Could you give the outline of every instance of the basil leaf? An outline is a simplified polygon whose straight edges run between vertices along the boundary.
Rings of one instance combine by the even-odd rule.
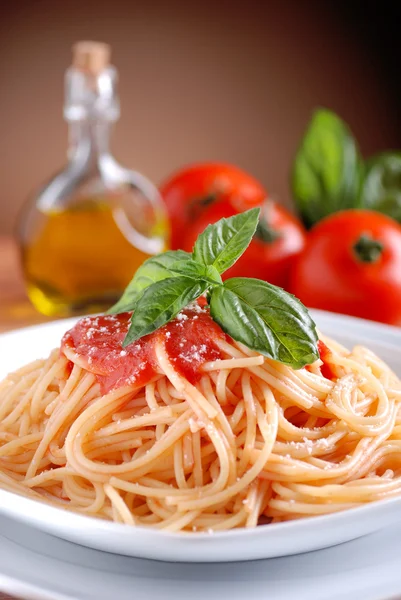
[[[260,208],[255,208],[234,216],[227,219],[223,218],[217,222],[208,226],[198,238],[194,246],[193,255],[194,260],[204,265],[215,267],[220,274],[233,265],[246,249],[251,241],[257,226],[260,212]]]
[[[401,152],[388,152],[370,158],[366,163],[365,176],[361,193],[361,202],[364,208],[374,209],[387,215],[401,223]]]
[[[212,283],[219,284],[223,284],[222,279],[218,270],[212,265],[206,267],[205,272],[206,279]]]
[[[211,284],[222,284],[222,280],[220,275],[214,266],[209,266],[207,267],[193,260],[184,261],[175,263],[170,267],[170,271],[196,280],[198,279],[202,279],[209,282]]]
[[[296,369],[313,362],[319,358],[316,327],[307,310],[300,301],[282,289],[257,279],[247,278],[233,278],[227,280],[224,285],[215,289],[211,293],[210,306],[210,314],[223,330],[235,340],[244,344],[249,348],[292,367]]]
[[[363,164],[355,141],[350,131],[345,123],[331,111],[324,109],[319,109],[314,114],[295,158],[292,175],[292,191],[297,207],[306,226],[310,227],[325,216],[342,209],[358,207],[360,204],[359,195]]]
[[[196,279],[197,278],[202,277],[205,273],[205,266],[191,259],[185,261],[178,261],[172,264],[169,268],[171,273],[175,273]]]
[[[174,277],[174,274],[170,272],[170,266],[176,264],[188,261],[192,257],[189,253],[179,250],[177,251],[168,251],[150,258],[145,261],[137,270],[133,278],[116,304],[113,305],[107,312],[107,314],[114,314],[129,311],[134,309],[137,302],[146,288],[156,282],[168,278]]]
[[[129,330],[123,342],[123,347],[134,341],[157,330],[172,319],[186,306],[191,302],[196,299],[206,290],[208,286],[207,282],[201,281],[196,282],[188,277],[179,276],[159,281],[147,287],[138,301],[134,312],[132,316]]]

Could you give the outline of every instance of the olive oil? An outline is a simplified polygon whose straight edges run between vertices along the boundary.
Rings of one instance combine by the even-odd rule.
[[[31,244],[23,249],[22,258],[27,284],[28,295],[39,311],[47,315],[65,315],[83,312],[94,312],[104,310],[117,300],[137,269],[150,255],[133,246],[126,238],[118,226],[111,206],[106,203],[88,203],[85,207],[79,210],[52,211],[47,214],[42,228],[38,232]]]
[[[116,301],[142,262],[152,255],[168,248],[168,227],[162,200],[156,188],[142,174],[121,167],[108,150],[111,125],[119,117],[119,103],[116,88],[117,72],[109,63],[109,47],[103,44],[87,42],[75,45],[73,66],[66,72],[66,96],[64,113],[69,125],[70,143],[68,153],[69,161],[66,167],[52,178],[28,204],[21,218],[19,230],[22,260],[28,295],[35,307],[47,316],[63,316],[104,310]]]

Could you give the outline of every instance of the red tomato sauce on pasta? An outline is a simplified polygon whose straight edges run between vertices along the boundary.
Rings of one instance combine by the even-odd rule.
[[[337,379],[336,374],[330,365],[330,361],[332,354],[331,350],[328,347],[322,340],[318,340],[318,347],[320,358],[323,363],[320,369],[323,376],[324,377],[331,380]]]
[[[218,325],[212,320],[207,309],[196,304],[183,310],[175,319],[155,332],[140,339],[123,348],[122,343],[129,328],[131,313],[126,313],[83,318],[62,337],[61,352],[70,348],[78,355],[88,371],[96,375],[103,393],[127,385],[141,388],[158,376],[155,350],[155,343],[159,340],[163,341],[167,355],[175,370],[193,383],[199,380],[202,374],[200,368],[205,362],[223,358],[216,342],[219,339],[225,339],[225,335]]]

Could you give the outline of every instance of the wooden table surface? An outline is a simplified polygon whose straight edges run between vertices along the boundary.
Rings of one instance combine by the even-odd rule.
[[[19,262],[18,251],[15,243],[11,237],[0,237],[0,332],[18,328],[48,320],[37,313],[30,303],[25,293]],[[11,600],[10,596],[4,594],[0,592],[0,600]]]

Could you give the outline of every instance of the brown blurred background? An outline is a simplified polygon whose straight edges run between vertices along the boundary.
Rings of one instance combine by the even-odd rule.
[[[275,0],[262,2],[228,0],[193,2],[189,0],[115,0],[108,2],[77,0],[16,0],[1,3],[0,36],[0,160],[1,184],[0,207],[0,234],[12,231],[18,210],[28,194],[64,164],[68,131],[62,117],[64,71],[70,62],[70,47],[75,40],[92,39],[109,42],[113,50],[113,62],[119,70],[122,117],[113,136],[113,153],[125,164],[142,171],[158,183],[175,168],[192,161],[217,159],[234,163],[251,172],[265,184],[268,190],[289,203],[288,176],[291,159],[311,111],[316,105],[325,105],[337,111],[350,123],[365,155],[389,147],[400,147],[399,98],[394,82],[398,66],[386,23],[391,25],[392,17],[384,0],[372,13],[363,2],[340,2]]]

